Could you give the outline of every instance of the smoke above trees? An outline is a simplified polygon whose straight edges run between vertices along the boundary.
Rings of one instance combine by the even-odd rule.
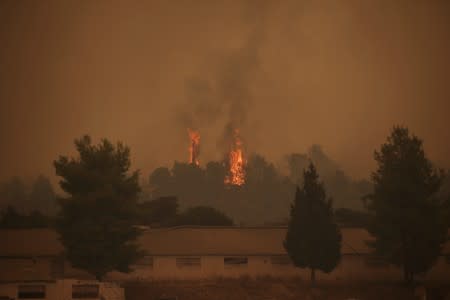
[[[245,170],[245,184],[237,186],[224,183],[227,175],[227,165],[223,160],[204,162],[199,165],[175,161],[171,167],[159,167],[153,170],[150,175],[142,185],[141,202],[146,202],[166,196],[176,197],[182,211],[187,211],[190,207],[205,206],[212,207],[221,211],[232,218],[236,224],[286,224],[290,205],[294,196],[296,186],[302,184],[302,173],[310,161],[314,163],[323,182],[328,194],[333,200],[333,206],[345,220],[349,219],[348,215],[356,217],[359,225],[365,223],[366,216],[365,209],[361,198],[372,191],[372,184],[367,180],[354,180],[344,172],[336,162],[318,145],[314,145],[303,153],[292,153],[285,155],[282,164],[274,164],[259,154],[248,155]],[[30,182],[19,177],[14,177],[0,183],[0,210],[7,214],[9,207],[14,208],[18,213],[28,215],[34,211],[38,211],[46,215],[54,215],[58,209],[55,192],[47,177],[39,176],[34,181]],[[450,177],[448,172],[438,196],[447,204],[446,209],[450,213]]]
[[[195,74],[185,80],[183,101],[178,107],[178,112],[175,116],[175,123],[180,125],[181,130],[189,128],[203,132],[214,131],[210,136],[209,150],[223,157],[228,155],[228,151],[233,144],[236,130],[243,132],[242,137],[245,146],[246,133],[251,132],[253,136],[257,132],[254,124],[248,124],[249,111],[255,107],[255,79],[262,74],[260,52],[265,40],[267,28],[266,23],[266,18],[268,7],[267,1],[246,1],[241,17],[248,26],[247,31],[238,46],[228,49],[222,53],[218,53],[208,61],[209,69],[207,73]]]

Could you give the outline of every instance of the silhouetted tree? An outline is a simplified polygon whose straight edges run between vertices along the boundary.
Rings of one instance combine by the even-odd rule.
[[[12,206],[16,209],[24,213],[31,210],[29,207],[29,201],[28,190],[22,179],[16,176],[11,178],[11,179],[7,181],[2,183],[0,187],[0,193],[3,203],[3,207]]]
[[[204,189],[206,193],[205,197],[208,199],[207,203],[210,205],[217,205],[218,200],[222,198],[224,193],[224,181],[226,174],[225,165],[219,162],[212,161],[207,163],[205,170],[205,177],[206,183]]]
[[[227,216],[223,213],[214,208],[210,207],[202,206],[198,206],[189,208],[178,217],[176,223],[178,225],[190,225],[213,226],[229,226],[233,225],[232,219]]]
[[[446,222],[448,228],[449,227],[450,229],[450,170],[447,170],[446,175],[442,183],[442,185],[439,192],[439,196],[438,196],[442,204],[442,212],[443,218]]]
[[[125,272],[129,271],[129,265],[136,261],[142,254],[134,242],[140,232],[133,226],[136,219],[136,201],[139,190],[137,171],[129,175],[130,161],[130,149],[119,142],[116,146],[104,138],[98,145],[93,145],[88,135],[74,141],[79,156],[70,158],[61,155],[54,163],[57,175],[61,177],[60,187],[71,196],[61,200],[61,208],[60,219],[57,229],[60,234],[62,243],[66,248],[67,257],[73,266],[86,270],[100,280],[107,272],[115,270]]]
[[[302,189],[297,188],[294,202],[291,208],[290,218],[284,246],[290,257],[296,267],[311,269],[311,279],[313,286],[315,282],[315,270],[320,270],[326,273],[331,272],[337,265],[340,259],[341,239],[341,234],[338,227],[334,222],[333,217],[332,203],[331,199],[327,199],[324,187],[320,180],[312,162],[304,172]]]
[[[303,177],[303,171],[307,168],[309,160],[306,154],[293,153],[287,156],[287,161],[289,173],[289,177],[295,185],[301,185],[301,184]]]
[[[183,163],[179,162],[175,162],[172,168],[172,174],[174,182],[174,193],[171,195],[175,195],[179,199],[182,206],[189,206],[201,204],[205,203],[207,200],[204,195],[205,185],[205,177],[204,170],[198,166],[194,164]]]
[[[156,198],[171,195],[174,191],[174,184],[172,176],[168,168],[164,167],[159,167],[152,172],[149,178],[149,183],[152,190],[152,198]]]
[[[450,228],[450,196],[447,197],[447,198],[443,200],[442,205],[442,211],[443,219],[446,223],[446,227],[449,228]]]
[[[251,155],[248,161],[246,169],[246,184],[250,185],[255,184],[255,185],[259,184],[272,183],[276,182],[279,178],[278,179],[278,174],[273,164],[269,163],[265,158],[257,154],[253,154],[255,155]]]
[[[13,206],[8,206],[1,212],[0,221],[0,227],[3,228],[21,228],[23,225],[23,220],[20,215]]]
[[[15,208],[9,205],[5,210],[0,213],[0,228],[16,229],[31,228],[43,228],[51,226],[53,220],[38,211],[34,211],[29,214],[21,214],[17,212]]]
[[[162,197],[138,204],[141,224],[152,225],[165,226],[173,224],[177,218],[178,214],[178,201],[176,197]]]
[[[385,258],[395,265],[403,267],[405,282],[413,282],[414,274],[426,272],[433,264],[439,254],[447,233],[447,228],[440,217],[439,204],[433,196],[439,189],[442,179],[442,173],[435,169],[425,155],[422,142],[417,136],[411,135],[406,127],[394,127],[388,139],[374,155],[378,168],[372,175],[374,186],[373,194],[368,196],[368,207],[373,215],[373,221],[369,227],[369,231],[377,239],[372,244],[377,254]]]
[[[223,164],[219,162],[212,161],[207,163],[205,171],[208,182],[214,184],[218,186],[223,187],[224,181],[226,175],[226,171],[224,166]]]
[[[246,179],[242,195],[241,203],[248,204],[242,212],[246,214],[249,220],[255,217],[263,221],[272,221],[282,219],[288,215],[288,209],[291,194],[289,192],[293,186],[288,184],[277,171],[273,164],[268,162],[265,158],[258,154],[254,154],[249,157],[246,169]]]
[[[313,144],[308,150],[308,157],[310,161],[314,164],[324,181],[328,176],[334,176],[336,172],[340,170],[340,168],[338,164],[326,154],[321,145]]]
[[[33,184],[30,195],[30,206],[34,210],[38,210],[47,215],[56,215],[57,206],[56,197],[49,179],[41,175],[40,175]]]

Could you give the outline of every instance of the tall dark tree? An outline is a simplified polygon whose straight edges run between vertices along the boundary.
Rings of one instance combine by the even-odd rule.
[[[435,169],[426,157],[421,140],[416,136],[411,134],[406,127],[394,127],[386,142],[381,147],[379,151],[375,151],[374,156],[378,166],[372,177],[374,186],[373,193],[367,197],[369,210],[373,215],[373,221],[369,227],[369,231],[377,239],[371,244],[377,253],[392,263],[403,268],[405,282],[412,282],[415,274],[425,272],[432,266],[439,254],[447,233],[446,227],[441,217],[439,203],[434,196],[439,189],[442,181],[442,171]]]
[[[310,268],[312,285],[315,283],[315,271],[320,270],[326,273],[331,272],[337,265],[340,259],[341,253],[341,234],[339,229],[333,220],[333,212],[331,199],[327,198],[323,183],[319,181],[319,177],[313,164],[311,162],[309,166],[304,172],[302,188],[297,188],[294,202],[291,206],[290,218],[284,246],[295,266],[302,268]]]
[[[66,249],[67,257],[73,266],[86,270],[100,280],[109,272],[115,270],[125,272],[129,271],[129,265],[136,261],[142,254],[135,243],[139,230],[132,225],[136,217],[136,209],[137,195],[140,190],[138,183],[138,171],[128,174],[130,167],[130,149],[121,143],[114,145],[104,138],[98,145],[93,145],[88,135],[74,141],[79,157],[71,157],[61,156],[54,163],[57,175],[61,177],[60,186],[70,197],[61,200],[60,220],[57,226],[62,242]]]

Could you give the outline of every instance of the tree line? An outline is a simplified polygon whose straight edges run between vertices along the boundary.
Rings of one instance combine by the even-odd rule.
[[[54,217],[57,212],[57,197],[48,178],[40,174],[32,183],[31,185],[27,185],[21,177],[13,177],[6,181],[0,183],[0,228],[25,228],[48,227],[53,224]]]
[[[186,207],[200,205],[215,207],[230,216],[240,224],[286,223],[289,213],[288,207],[294,195],[295,187],[303,182],[301,171],[307,167],[309,162],[313,162],[322,175],[324,184],[334,200],[335,207],[363,211],[363,203],[359,200],[363,195],[369,193],[371,188],[371,183],[366,180],[353,180],[346,175],[333,160],[328,157],[319,145],[313,145],[306,154],[294,153],[285,156],[282,164],[276,166],[258,154],[252,154],[248,157],[245,167],[245,183],[241,186],[231,186],[224,183],[227,171],[226,164],[220,161],[210,161],[203,167],[194,164],[179,162],[175,162],[171,168],[163,167],[156,168],[149,176],[148,185],[143,187],[150,192],[142,196],[147,199],[152,199],[164,196],[176,196],[179,200],[181,207]]]
[[[21,214],[27,214],[36,211],[45,215],[55,215],[57,210],[57,202],[55,193],[49,179],[43,175],[39,175],[31,184],[27,184],[23,179],[17,176],[13,177],[6,181],[0,182],[0,208],[4,209],[9,206]]]
[[[313,282],[316,271],[331,272],[339,262],[342,237],[337,222],[340,217],[365,226],[375,239],[370,245],[376,255],[403,269],[405,281],[412,282],[416,274],[423,273],[431,268],[441,251],[443,243],[448,239],[450,196],[444,185],[449,182],[443,171],[435,168],[425,154],[422,141],[405,127],[394,127],[387,140],[373,153],[377,166],[371,177],[371,191],[362,198],[366,211],[362,214],[346,210],[334,211],[332,200],[313,160],[303,169],[297,184],[292,185],[290,203],[286,203],[286,210],[290,210],[288,225],[284,246],[295,266],[310,269]],[[67,257],[74,267],[85,269],[100,279],[107,273],[114,270],[128,272],[131,265],[143,255],[136,242],[141,230],[137,225],[146,224],[152,226],[171,226],[183,224],[194,225],[208,223],[215,225],[230,225],[233,221],[221,212],[200,202],[179,212],[177,198],[169,196],[143,201],[139,179],[139,172],[130,170],[130,149],[121,142],[114,144],[105,139],[95,145],[88,135],[74,141],[78,155],[73,157],[61,156],[54,162],[55,172],[60,178],[60,187],[67,194],[58,200],[60,208],[54,224],[66,249]],[[258,178],[270,177],[273,172],[258,172],[256,168],[247,174],[249,187]],[[180,172],[199,172],[198,168],[187,169],[185,165],[178,165]],[[259,161],[256,165],[272,171],[270,166]],[[262,209],[271,209],[270,205],[261,201]],[[220,171],[218,164],[212,164],[209,169]],[[164,176],[174,176],[169,172],[160,170]],[[235,193],[245,190],[236,188]]]
[[[338,210],[340,222],[347,224],[353,223],[362,212],[363,206],[360,200],[361,196],[369,192],[372,185],[366,180],[354,181],[347,176],[332,159],[328,157],[320,146],[314,144],[305,154],[295,153],[284,156],[282,164],[276,166],[266,160],[263,156],[256,154],[250,156],[246,165],[246,182],[242,187],[236,188],[224,184],[226,168],[222,162],[212,161],[201,167],[191,164],[179,162],[175,162],[171,168],[161,167],[154,170],[148,178],[147,184],[141,184],[141,190],[138,196],[138,203],[143,203],[161,198],[177,197],[180,210],[186,210],[192,207],[201,206],[212,207],[222,212],[239,224],[255,225],[268,224],[286,224],[289,213],[288,208],[295,191],[295,186],[301,184],[302,176],[301,171],[312,161],[323,179],[325,187],[334,200],[334,205]],[[4,214],[13,209],[15,214],[10,214],[9,221],[14,215],[20,216],[19,220],[5,224],[4,228],[19,223],[39,226],[30,218],[26,218],[32,212],[42,214],[50,224],[59,207],[57,198],[48,179],[40,175],[31,188],[21,179],[16,177],[0,184],[0,209]],[[10,208],[6,209],[9,204]]]
[[[144,225],[151,227],[167,227],[188,225],[205,226],[230,226],[234,224],[233,220],[228,216],[222,212],[212,207],[206,206],[197,206],[189,207],[180,212],[178,200],[176,197],[160,197],[153,200],[142,202],[137,204],[138,208],[137,220],[137,224]]]

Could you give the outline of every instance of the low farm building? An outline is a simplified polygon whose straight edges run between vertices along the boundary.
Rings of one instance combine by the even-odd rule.
[[[117,283],[101,283],[95,280],[82,271],[71,268],[69,264],[63,258],[63,248],[58,240],[58,236],[55,231],[46,229],[30,229],[26,230],[0,230],[0,300],[25,299],[40,299],[59,300],[85,299],[124,300],[124,291]]]
[[[146,229],[139,239],[139,244],[147,255],[134,265],[131,273],[126,274],[115,272],[108,274],[107,279],[113,281],[147,281],[165,279],[187,279],[248,276],[253,277],[267,276],[278,277],[288,277],[297,276],[309,278],[309,270],[300,269],[293,266],[283,246],[287,227],[203,227],[181,226],[182,227]],[[86,272],[72,268],[63,256],[64,250],[55,231],[48,229],[31,229],[29,230],[0,230],[0,299],[23,299],[32,297],[28,293],[33,293],[33,299],[53,299],[54,291],[64,291],[67,295],[66,299],[76,299],[82,293],[91,293],[92,298],[99,298],[107,292],[106,287],[99,285]],[[342,258],[336,269],[327,275],[318,271],[317,278],[331,280],[398,280],[402,278],[401,270],[374,256],[366,241],[373,239],[366,230],[359,228],[342,228]],[[448,280],[450,276],[450,242],[444,245],[442,254],[434,266],[423,278],[433,280]],[[110,292],[108,297],[120,299],[120,292]],[[115,289],[111,285],[109,291]]]
[[[253,277],[263,276],[284,277],[297,276],[309,278],[310,270],[296,268],[291,262],[283,246],[283,242],[286,234],[287,227],[175,227],[153,229],[147,230],[141,237],[139,242],[148,255],[133,267],[133,272],[127,275],[117,274],[110,274],[115,278],[144,280],[161,279],[181,279],[248,276]],[[361,228],[342,228],[341,261],[335,270],[329,274],[319,273],[315,276],[320,279],[341,280],[360,280],[401,279],[403,275],[402,270],[373,255],[373,251],[367,244],[372,238],[366,230]],[[444,245],[443,253],[438,259],[434,267],[424,277],[431,280],[444,280],[450,278],[450,241]]]

